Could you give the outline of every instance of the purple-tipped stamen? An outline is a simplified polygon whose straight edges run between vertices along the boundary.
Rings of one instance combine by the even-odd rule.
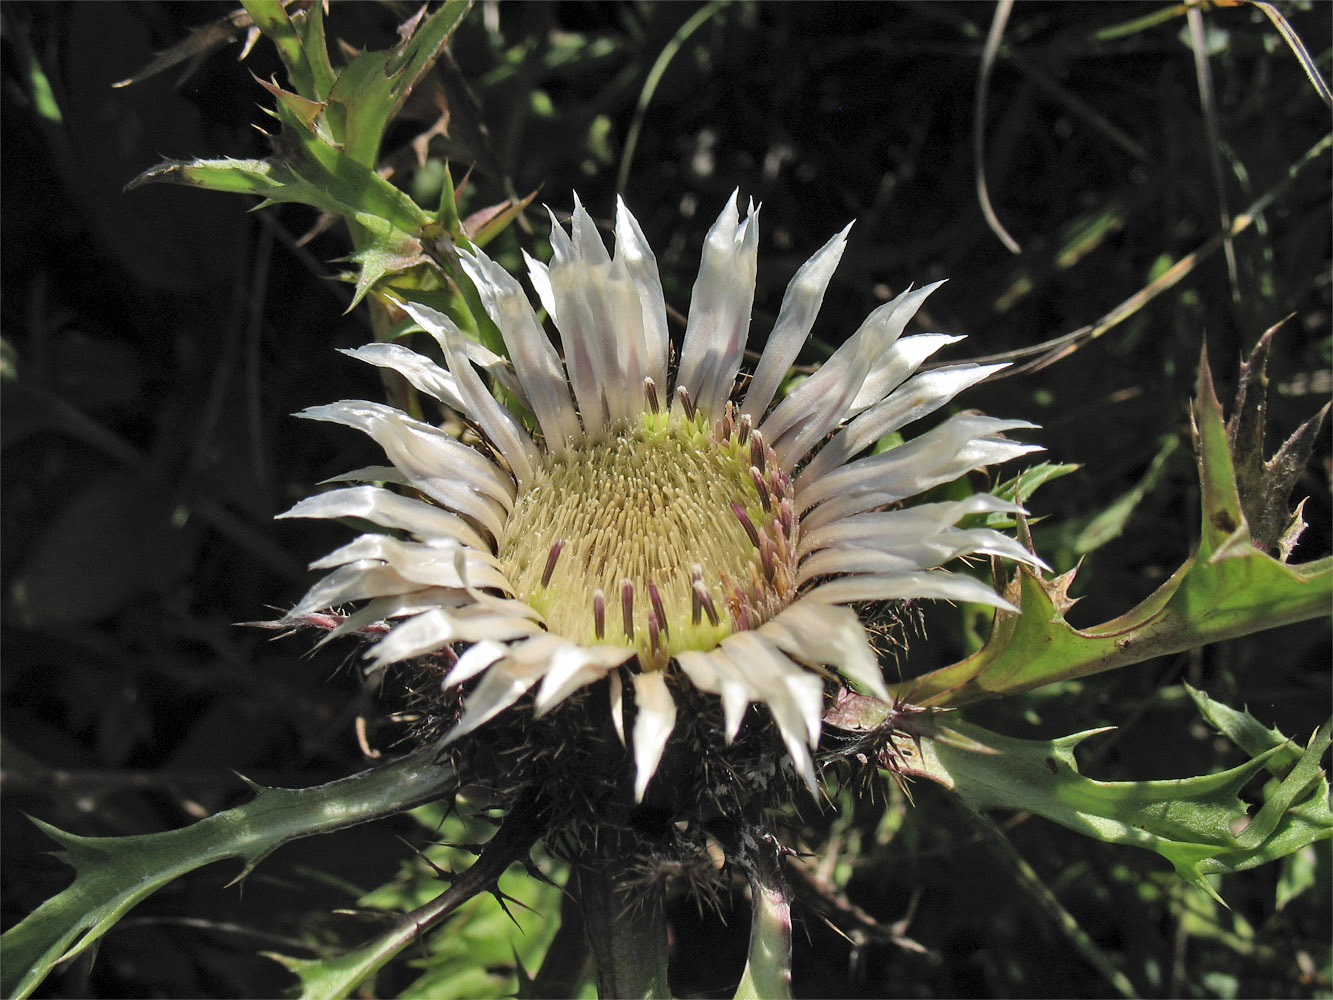
[[[731,501],[730,506],[753,545],[758,549],[761,545],[759,533],[742,505],[735,501]]]
[[[594,590],[593,599],[594,631],[596,637],[599,641],[605,638],[605,596],[601,589]]]
[[[627,578],[623,578],[620,585],[621,591],[622,616],[624,632],[627,639],[632,640],[634,635],[633,611],[634,591],[633,583]]]
[[[565,543],[563,538],[559,538],[551,547],[540,582],[541,587],[546,588],[549,584],[561,552]]]
[[[776,570],[776,546],[774,540],[766,533],[761,540],[760,551],[761,566],[765,580],[772,584]]]
[[[710,591],[701,579],[695,579],[692,589],[694,597],[695,619],[695,624],[698,624],[698,609],[707,615],[711,625],[716,626],[721,622]]]
[[[750,449],[751,465],[757,468],[762,473],[766,468],[766,458],[762,432],[757,428],[752,431],[750,438]]]
[[[654,614],[663,634],[669,636],[669,628],[663,605],[658,588],[655,583],[649,582],[648,586],[650,601],[652,605]]]
[[[696,413],[696,407],[687,389],[683,386],[678,386],[676,392],[677,397],[684,410],[685,414],[687,420],[694,420]]]
[[[766,483],[762,474],[757,467],[752,465],[749,469],[749,474],[756,488],[763,510],[767,513],[771,513],[772,509],[771,494],[767,483]]]

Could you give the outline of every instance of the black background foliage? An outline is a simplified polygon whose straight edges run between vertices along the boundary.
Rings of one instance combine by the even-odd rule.
[[[261,78],[281,71],[263,44],[241,64],[234,48],[123,90],[110,88],[226,4],[7,4],[3,11],[3,301],[4,917],[7,926],[68,880],[20,809],[80,834],[120,834],[176,827],[245,797],[231,768],[267,784],[310,786],[364,766],[356,720],[380,750],[396,740],[394,685],[361,678],[345,645],[305,657],[306,643],[235,625],[290,606],[312,579],[303,566],[344,538],[337,526],[271,520],[324,477],[379,460],[368,441],[288,416],[306,405],[380,394],[373,372],[335,353],[372,337],[329,261],[347,251],[337,230],[297,244],[315,218],[299,206],[253,212],[236,196],[123,184],[163,157],[264,155]],[[1187,404],[1205,342],[1227,399],[1238,359],[1267,327],[1291,313],[1273,357],[1272,446],[1329,396],[1329,157],[1285,180],[1329,124],[1328,112],[1267,19],[1249,6],[1206,10],[1219,148],[1211,146],[1183,18],[1107,33],[1156,9],[1145,4],[1018,4],[988,94],[986,174],[999,217],[1023,248],[1011,255],[986,225],[975,194],[972,126],[981,44],[996,8],[984,3],[720,5],[681,45],[646,108],[623,194],[657,250],[671,307],[685,311],[702,236],[733,188],[763,204],[753,347],[768,330],[791,273],[837,229],[858,220],[803,362],[819,362],[873,307],[909,284],[950,277],[923,309],[919,327],[969,335],[950,361],[1020,350],[1091,323],[1220,230],[1222,205],[1233,215],[1279,183],[1287,188],[1236,242],[1234,279],[1220,251],[1131,318],[1052,366],[973,389],[961,404],[1035,421],[1051,459],[1084,464],[1033,501],[1039,551],[1063,571],[1079,557],[1078,529],[1141,480],[1169,438],[1188,444]],[[652,65],[698,4],[534,3],[477,7],[455,38],[450,136],[434,150],[473,175],[465,210],[529,191],[564,213],[575,189],[596,217],[609,219],[633,113]],[[872,918],[891,924],[915,907],[907,932],[927,953],[833,935],[814,908],[798,909],[796,988],[800,995],[1102,995],[1107,989],[960,823],[942,795],[922,788],[888,847],[869,846],[884,803],[863,805],[844,828],[815,817],[801,834],[826,848],[862,843],[847,895]],[[1150,995],[1290,995],[1327,992],[1329,913],[1320,888],[1276,910],[1277,867],[1231,879],[1224,888],[1238,919],[1190,921],[1187,891],[1169,884],[1157,859],[1090,843],[1035,819],[1011,825],[1012,839],[1104,950]],[[279,853],[239,893],[211,869],[161,892],[106,938],[96,964],[81,962],[43,987],[50,996],[272,995],[287,977],[253,951],[334,933],[320,913],[385,880],[405,854],[392,832],[419,834],[405,821],[308,841]],[[1184,678],[1302,739],[1328,709],[1327,628],[1292,627],[987,708],[976,717],[1016,735],[1057,735],[1114,723],[1084,766],[1103,779],[1181,776],[1237,762],[1194,721],[1177,683]],[[1177,566],[1194,541],[1196,492],[1188,446],[1171,453],[1117,536],[1085,556],[1074,622],[1089,625],[1129,609]],[[740,899],[724,925],[684,900],[673,912],[678,992],[723,996],[739,972],[747,923]],[[973,624],[938,606],[900,664],[909,676],[966,653]],[[1297,561],[1329,551],[1327,440],[1296,487],[1312,526]],[[330,32],[356,45],[385,46],[405,9],[334,4]],[[535,209],[493,249],[512,266],[519,246],[544,253],[545,215]],[[1290,8],[1291,21],[1327,72],[1328,10]],[[40,97],[35,66],[51,81],[58,117]],[[390,154],[415,134],[407,123],[390,133]]]

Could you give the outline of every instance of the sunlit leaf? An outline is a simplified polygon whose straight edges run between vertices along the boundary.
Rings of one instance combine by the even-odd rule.
[[[380,279],[428,262],[421,247],[434,223],[429,214],[376,171],[384,132],[414,87],[435,62],[449,36],[470,6],[467,0],[451,0],[426,18],[419,15],[401,27],[399,44],[388,50],[354,53],[345,67],[335,71],[329,61],[320,4],[292,15],[277,0],[250,0],[245,7],[257,27],[277,47],[289,74],[292,90],[260,81],[277,102],[271,114],[283,125],[273,140],[274,154],[266,159],[167,161],[131,180],[127,190],[152,182],[167,182],[263,197],[263,203],[298,202],[342,218],[349,224],[355,250],[349,259],[357,264],[354,307]]]
[[[142,899],[180,876],[211,863],[233,857],[243,860],[242,878],[276,848],[295,839],[348,828],[451,793],[457,784],[452,768],[437,760],[437,749],[428,746],[393,763],[310,789],[278,789],[253,785],[254,800],[181,829],[152,834],[102,838],[78,836],[35,821],[61,848],[57,855],[76,870],[75,881],[0,937],[0,983],[6,996],[27,997],[58,962],[82,953]]]
[[[327,85],[328,75],[325,71],[328,61],[326,52],[312,56],[298,28],[280,0],[242,0],[242,4],[253,20],[254,24],[273,45],[281,57],[289,76],[298,92],[315,99],[322,98],[320,83]],[[317,12],[314,17],[317,23],[320,17]],[[322,29],[318,34],[322,40]]]
[[[1206,876],[1243,870],[1286,856],[1312,843],[1333,837],[1333,813],[1329,812],[1327,783],[1318,769],[1318,761],[1329,745],[1329,723],[1322,727],[1303,753],[1284,741],[1242,765],[1220,773],[1182,779],[1118,782],[1104,782],[1081,776],[1073,750],[1100,729],[1049,741],[1017,739],[993,733],[949,715],[935,713],[914,720],[912,730],[920,742],[895,758],[898,773],[928,778],[956,792],[973,810],[1008,809],[1035,813],[1098,840],[1150,849],[1170,861],[1179,875],[1203,891],[1214,894]],[[1252,819],[1238,794],[1252,778],[1279,758],[1296,753],[1297,761],[1277,788],[1271,790]]]
[[[544,828],[545,817],[542,808],[533,801],[516,803],[472,866],[450,878],[449,888],[411,911],[395,915],[389,922],[388,928],[360,947],[333,958],[301,959],[269,953],[277,961],[301,978],[302,1000],[337,1000],[368,979],[426,931],[452,915],[463,905],[480,894],[497,890],[498,880],[511,865],[525,861],[532,846]]]
[[[1205,357],[1201,370],[1194,414],[1201,489],[1201,538],[1192,556],[1153,594],[1122,616],[1089,629],[1076,629],[1065,620],[1073,571],[1050,580],[1022,567],[1005,595],[1021,609],[1019,614],[999,612],[990,637],[979,651],[962,661],[897,685],[895,694],[920,705],[956,707],[994,696],[1012,694],[1059,681],[1082,677],[1207,644],[1327,614],[1333,597],[1333,558],[1302,565],[1285,564],[1253,546],[1238,491],[1226,428]]]
[[[1065,463],[1040,462],[1025,468],[1015,477],[1001,484],[991,491],[995,496],[1021,504],[1025,503],[1045,484],[1075,472],[1081,468],[1079,464]],[[990,517],[1003,518],[1008,515],[997,514]],[[997,522],[987,521],[992,525]]]
[[[400,28],[400,42],[391,49],[356,53],[340,72],[327,97],[329,118],[336,122],[335,134],[344,152],[354,160],[370,166],[377,162],[384,132],[416,85],[435,63],[450,35],[471,6],[470,0],[450,0],[423,20],[412,19]]]

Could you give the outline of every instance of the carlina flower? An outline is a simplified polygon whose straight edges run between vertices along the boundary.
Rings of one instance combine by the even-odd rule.
[[[868,634],[850,604],[918,598],[955,599],[1009,607],[988,585],[938,567],[958,557],[988,554],[1040,566],[1019,543],[995,530],[959,527],[963,518],[1019,508],[990,494],[902,508],[899,502],[974,470],[1036,450],[1002,436],[1029,423],[960,412],[897,448],[864,455],[882,437],[937,409],[1002,366],[963,364],[917,373],[925,359],[960,337],[900,334],[935,284],[905,292],[874,311],[822,366],[774,405],[774,398],[811,329],[851,227],[835,235],[794,275],[749,384],[737,381],[748,332],[756,278],[758,209],[752,205],[742,221],[734,194],[706,237],[673,385],[664,295],[654,257],[634,216],[618,203],[613,257],[577,199],[568,234],[553,215],[549,266],[527,258],[530,281],[561,336],[563,361],[517,280],[479,250],[461,253],[462,264],[509,351],[503,359],[468,340],[447,316],[417,303],[402,307],[441,346],[447,369],[397,343],[376,343],[345,353],[394,371],[471,422],[485,442],[480,449],[385,404],[347,400],[305,410],[300,416],[358,427],[382,446],[392,464],[343,477],[364,483],[308,497],[282,516],[363,519],[395,533],[367,533],[311,566],[329,570],[290,613],[295,619],[347,602],[367,601],[332,634],[393,622],[367,655],[375,667],[447,650],[458,654],[443,683],[454,687],[478,678],[450,740],[474,730],[536,688],[533,711],[544,714],[584,685],[610,677],[613,722],[624,740],[622,677],[633,685],[635,794],[641,800],[677,721],[673,685],[687,684],[721,697],[727,741],[734,739],[751,702],[767,707],[798,773],[815,789],[812,749],[819,739],[827,679],[836,674],[872,696],[889,697]],[[477,368],[491,375],[509,404],[492,395]]]

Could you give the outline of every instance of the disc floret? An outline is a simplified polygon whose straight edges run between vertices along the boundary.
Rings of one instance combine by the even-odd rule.
[[[582,643],[625,646],[635,650],[642,669],[661,670],[679,651],[712,649],[731,633],[755,627],[785,607],[793,597],[797,525],[790,497],[791,483],[746,417],[738,417],[731,405],[713,425],[690,407],[687,394],[671,412],[647,409],[637,417],[609,427],[604,435],[550,455],[518,498],[497,549],[500,564],[518,596],[542,615],[549,629]]]

